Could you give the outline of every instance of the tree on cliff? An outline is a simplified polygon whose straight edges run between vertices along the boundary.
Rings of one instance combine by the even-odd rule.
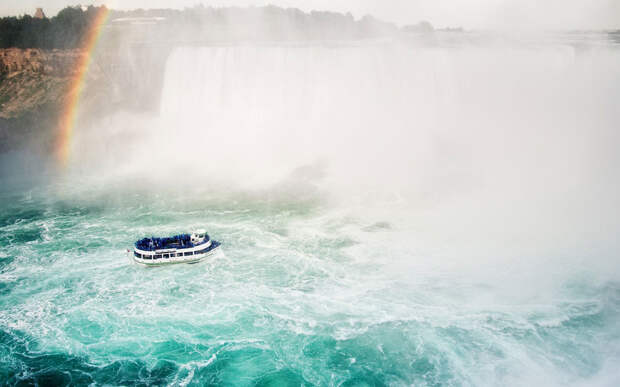
[[[74,48],[79,46],[98,12],[102,12],[104,6],[100,7],[89,6],[85,11],[80,7],[68,7],[62,10],[54,17],[50,19],[34,18],[28,15],[20,17],[8,17],[0,18],[0,48],[16,47],[21,48]]]
[[[180,40],[206,41],[234,39],[245,40],[307,40],[354,39],[375,38],[397,34],[398,29],[395,25],[381,21],[370,16],[366,16],[356,21],[351,14],[322,11],[314,11],[306,13],[294,8],[282,8],[274,6],[254,7],[228,7],[218,8],[197,6],[181,10],[175,9],[132,10],[128,11],[111,10],[110,14],[111,26],[120,26],[123,19],[148,18],[157,19],[157,27],[152,29],[163,40],[174,39],[173,35]],[[28,16],[16,17],[0,18],[0,48],[16,47],[23,48],[74,48],[80,45],[94,19],[104,6],[100,7],[89,6],[85,9],[81,7],[67,7],[50,19],[39,19]]]

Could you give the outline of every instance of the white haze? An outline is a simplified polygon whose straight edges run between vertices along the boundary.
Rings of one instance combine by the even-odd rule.
[[[455,47],[416,47],[396,43],[276,44],[176,48],[168,58],[159,114],[119,114],[106,118],[91,130],[78,128],[72,167],[74,176],[92,175],[96,181],[112,182],[116,179],[145,190],[283,192],[292,200],[318,194],[337,218],[351,216],[390,227],[390,236],[367,244],[386,252],[387,261],[399,251],[415,251],[418,258],[390,263],[397,273],[409,273],[423,265],[493,273],[496,282],[507,280],[527,295],[538,290],[534,284],[522,290],[522,280],[541,285],[586,269],[611,280],[618,277],[619,186],[617,177],[620,111],[620,51],[604,45],[583,52],[562,44],[462,44]]]
[[[341,12],[351,12],[357,19],[368,14],[402,25],[415,23],[421,20],[428,20],[436,26],[462,26],[469,29],[508,29],[512,30],[535,29],[615,29],[620,27],[620,2],[613,0],[464,0],[459,1],[443,0],[392,0],[388,1],[368,0],[208,0],[199,1],[191,0],[179,0],[172,2],[168,0],[96,0],[88,3],[99,5],[104,4],[113,9],[160,8],[179,8],[190,7],[200,4],[217,7],[244,6],[263,6],[271,4],[283,7],[295,7],[305,11],[322,10]],[[76,4],[69,0],[47,0],[44,5],[40,0],[19,0],[2,4],[0,11],[3,15],[33,14],[35,7],[43,7],[48,15],[54,15],[65,6]]]

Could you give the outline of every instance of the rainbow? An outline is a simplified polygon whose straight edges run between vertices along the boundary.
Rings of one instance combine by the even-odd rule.
[[[102,31],[110,11],[104,6],[99,8],[81,44],[82,52],[75,65],[74,75],[70,82],[58,124],[58,137],[56,145],[56,152],[60,165],[64,167],[68,164],[71,150],[71,145],[73,133],[77,115],[79,102],[88,70],[91,63],[92,55]]]

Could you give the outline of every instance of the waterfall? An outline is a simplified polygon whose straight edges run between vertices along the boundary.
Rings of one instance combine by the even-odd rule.
[[[603,48],[581,53],[564,44],[505,46],[487,44],[446,47],[415,47],[394,43],[353,43],[337,45],[248,45],[176,48],[168,59],[160,106],[161,136],[174,154],[165,160],[190,166],[197,163],[208,178],[225,178],[253,187],[276,183],[300,167],[318,163],[326,168],[323,189],[348,199],[369,192],[400,197],[424,209],[433,208],[434,216],[443,211],[439,228],[462,227],[464,218],[477,222],[477,227],[498,233],[497,224],[523,234],[523,239],[531,240],[536,232],[557,236],[552,245],[584,231],[583,223],[601,221],[602,208],[615,205],[618,186],[609,183],[618,159],[608,140],[619,138],[613,124],[620,119],[620,112],[611,105],[620,98],[619,89],[604,84],[619,84],[620,76],[614,66],[620,59],[618,50]],[[605,221],[610,227],[616,222],[609,219]]]
[[[384,150],[397,146],[400,154],[416,149],[415,153],[424,152],[413,143],[403,144],[399,138],[406,137],[410,139],[427,136],[451,91],[448,81],[451,70],[439,51],[422,54],[400,48],[378,45],[333,47],[326,46],[262,47],[252,46],[181,48],[174,51],[168,61],[161,103],[161,116],[178,135],[200,139],[213,144],[209,152],[228,165],[251,160],[249,167],[283,171],[320,158],[334,159],[364,164],[370,158],[388,156]]]
[[[619,220],[606,209],[617,208],[620,191],[614,176],[620,164],[615,147],[620,141],[615,125],[620,119],[616,103],[620,98],[619,50],[603,45],[584,50],[560,43],[501,44],[490,42],[423,47],[399,43],[354,43],[345,44],[239,45],[175,48],[167,59],[158,115],[132,117],[126,114],[111,118],[92,136],[85,136],[76,148],[82,150],[81,167],[122,176],[137,175],[148,184],[211,189],[216,185],[251,191],[287,187],[296,195],[316,189],[328,197],[350,203],[362,199],[364,208],[381,207],[384,201],[405,203],[406,209],[397,213],[427,214],[424,227],[437,226],[436,235],[463,235],[463,239],[487,246],[489,237],[500,245],[508,239],[520,246],[569,246],[565,241],[611,249]],[[106,145],[101,145],[99,133],[106,129]],[[474,237],[464,230],[485,230]],[[602,228],[600,233],[591,234],[593,227]]]

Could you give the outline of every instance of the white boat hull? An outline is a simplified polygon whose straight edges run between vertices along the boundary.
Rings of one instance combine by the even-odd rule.
[[[134,255],[131,257],[136,264],[143,266],[150,267],[163,266],[175,264],[192,264],[200,262],[207,258],[216,254],[220,249],[220,245],[206,252],[199,254],[188,256],[171,257],[167,258],[151,259],[139,258]]]

